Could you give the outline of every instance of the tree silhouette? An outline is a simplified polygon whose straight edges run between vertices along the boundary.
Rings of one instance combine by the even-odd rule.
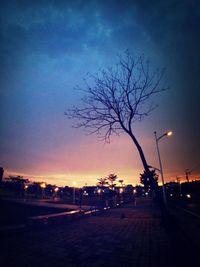
[[[139,143],[134,132],[134,126],[135,122],[140,121],[152,111],[156,106],[150,101],[154,95],[167,89],[162,83],[162,81],[164,70],[157,69],[151,72],[149,61],[145,61],[143,56],[134,58],[127,50],[124,55],[119,57],[119,63],[113,68],[104,69],[93,75],[90,73],[88,79],[85,79],[85,88],[77,88],[85,92],[85,96],[82,100],[82,107],[74,107],[68,110],[64,113],[70,118],[77,119],[78,121],[76,127],[84,127],[91,134],[96,133],[100,138],[106,142],[110,142],[110,137],[114,134],[118,135],[123,132],[127,134],[131,139],[136,147],[147,175],[150,177],[151,173],[142,148]]]
[[[141,174],[140,175],[140,181],[144,186],[146,193],[149,190],[157,191],[158,187],[158,176],[155,171],[156,170],[151,170],[150,173],[150,177],[149,174],[145,171]]]
[[[107,178],[101,178],[97,179],[98,181],[97,185],[101,187],[103,187],[107,185],[108,185],[108,183]]]
[[[113,183],[118,179],[117,175],[113,174],[110,174],[107,178],[107,179],[109,183],[110,188],[111,188],[113,191],[116,185],[116,183]]]
[[[124,180],[120,179],[122,180],[118,180],[118,181],[121,185],[122,188],[123,186],[123,184]]]

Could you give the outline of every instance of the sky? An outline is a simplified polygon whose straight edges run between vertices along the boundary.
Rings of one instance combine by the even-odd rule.
[[[173,134],[170,138],[164,137],[159,143],[165,179],[167,181],[174,181],[178,175],[183,181],[185,177],[185,169],[192,169],[191,178],[200,178],[200,140],[199,135],[200,129],[199,110],[200,88],[200,54],[199,50],[200,36],[200,6],[199,1],[177,1],[137,0],[133,1],[111,0],[104,1],[80,0],[67,1],[39,0],[30,1],[20,0],[2,0],[0,6],[0,165],[5,169],[5,176],[12,175],[22,175],[34,181],[46,181],[53,184],[62,185],[71,185],[74,180],[78,186],[96,184],[98,178],[104,177],[111,173],[115,173],[128,184],[139,184],[139,174],[144,171],[137,151],[129,137],[124,134],[113,137],[110,144],[101,143],[96,136],[87,136],[83,129],[76,129],[71,126],[75,123],[63,115],[67,108],[80,104],[82,93],[73,89],[75,85],[83,85],[83,79],[88,72],[95,73],[101,68],[112,66],[118,61],[117,54],[123,54],[127,48],[135,56],[144,55],[150,62],[152,68],[166,68],[165,77],[165,83],[171,88],[155,98],[155,103],[159,105],[155,111],[141,122],[135,125],[135,134],[143,149],[149,164],[158,168],[158,159],[155,146],[154,131],[160,135],[169,130],[173,130]]]

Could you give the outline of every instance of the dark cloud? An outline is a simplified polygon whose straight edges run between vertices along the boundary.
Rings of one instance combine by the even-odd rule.
[[[44,54],[54,58],[62,57],[67,54],[80,55],[87,51],[91,52],[95,50],[104,53],[104,51],[115,51],[128,48],[133,50],[139,47],[144,47],[147,51],[143,52],[148,55],[150,47],[154,45],[154,50],[163,56],[163,63],[168,66],[172,65],[180,79],[187,77],[191,80],[195,79],[198,86],[199,82],[196,79],[199,68],[200,54],[198,50],[200,36],[199,1],[146,1],[142,0],[138,1],[42,1],[1,1],[0,46],[0,55],[3,68],[4,74],[13,68],[17,69],[27,55]],[[188,71],[191,67],[193,71]]]

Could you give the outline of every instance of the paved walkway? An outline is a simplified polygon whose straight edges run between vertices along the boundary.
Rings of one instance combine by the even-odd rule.
[[[110,210],[95,216],[85,218],[50,228],[34,230],[27,232],[15,234],[14,236],[5,236],[1,238],[0,258],[2,267],[49,267],[53,266],[64,267],[101,267],[99,266],[109,267],[113,266],[118,267],[130,267],[134,266],[139,267],[157,267],[172,266],[174,253],[169,239],[161,222],[161,215],[158,207],[149,199],[142,199],[138,201],[136,208],[132,205]]]

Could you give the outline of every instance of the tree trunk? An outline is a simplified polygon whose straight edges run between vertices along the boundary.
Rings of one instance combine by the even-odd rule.
[[[130,132],[130,136],[134,143],[138,151],[144,167],[144,169],[149,176],[150,179],[151,177],[151,175],[148,164],[147,163],[146,159],[144,155],[144,153],[142,149],[134,135],[131,133]]]
[[[131,133],[130,132],[131,139],[132,139],[134,143],[137,148],[138,151],[144,167],[145,172],[146,170],[147,178],[148,176],[150,181],[151,187],[156,197],[157,196],[158,198],[158,188],[159,187],[155,186],[155,181],[151,171],[150,172],[149,165],[147,163],[146,159],[144,155],[144,153],[142,149],[134,135]]]
[[[149,168],[145,157],[142,149],[134,135],[131,133],[130,132],[130,136],[133,141],[135,145],[136,146],[141,158],[145,171],[148,169],[149,171]]]

